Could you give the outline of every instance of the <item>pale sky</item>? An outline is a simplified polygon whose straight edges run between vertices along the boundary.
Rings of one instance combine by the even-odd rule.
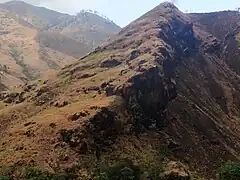
[[[164,0],[25,0],[25,2],[46,7],[52,9],[62,12],[70,14],[74,14],[79,11],[83,9],[88,9],[95,10],[106,16],[122,27],[126,25],[159,4]],[[240,0],[177,0],[176,5],[180,10],[185,11],[187,10],[191,12],[206,12],[222,10],[233,10],[237,7],[240,7]],[[5,0],[0,0],[0,2],[7,1]]]

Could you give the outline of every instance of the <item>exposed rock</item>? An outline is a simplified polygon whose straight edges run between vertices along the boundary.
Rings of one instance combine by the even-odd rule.
[[[60,108],[68,105],[69,104],[68,101],[63,101],[59,102],[55,102],[54,105],[56,107]]]
[[[164,179],[169,180],[190,180],[190,175],[188,171],[187,171],[185,166],[181,163],[180,162],[176,162],[172,161],[171,163],[170,161],[165,169],[163,176]]]
[[[76,148],[74,147],[78,147],[81,142],[81,141],[84,136],[84,135],[78,132],[77,129],[73,130],[68,130],[62,129],[60,132],[61,138],[64,142],[68,143],[70,146]]]
[[[96,106],[91,106],[90,109],[93,110],[97,110],[101,108],[97,106]]]
[[[107,87],[106,88],[105,93],[107,97],[115,95],[114,94],[114,86],[109,86]]]
[[[74,113],[73,115],[69,116],[69,118],[68,119],[72,121],[75,121],[79,119],[81,115],[79,114],[81,113]]]
[[[31,90],[35,90],[36,85],[34,84],[29,84],[31,85],[27,84],[25,85],[24,86],[24,91],[26,92],[30,92]]]
[[[72,121],[76,121],[77,120],[81,117],[85,117],[91,114],[87,111],[82,111],[80,112],[74,113],[74,114],[69,116],[68,119]]]
[[[80,144],[78,149],[79,153],[87,153],[89,151],[87,141],[86,140],[82,140]]]
[[[20,93],[4,93],[0,94],[0,100],[2,100],[5,102],[3,103],[8,103],[8,104],[12,103],[16,103],[17,104],[21,103],[25,101],[24,94],[26,93],[22,92]]]
[[[16,151],[20,151],[24,150],[24,147],[22,146],[18,146],[17,148],[16,146]]]
[[[116,88],[114,93],[122,96],[128,103],[129,107],[134,115],[134,121],[141,124],[145,121],[150,127],[152,124],[152,119],[159,119],[159,114],[165,110],[167,106],[170,101],[177,97],[176,87],[174,83],[173,83],[168,79],[163,79],[160,75],[158,67],[149,67],[143,72],[137,73],[127,80],[128,82],[121,86]]]
[[[92,77],[96,75],[98,73],[84,73],[86,74],[82,74],[76,75],[77,80],[78,79],[82,79]]]
[[[89,112],[87,111],[83,111],[79,113],[80,115],[80,117],[85,117],[89,115]]]
[[[124,74],[128,74],[126,73],[130,71],[128,69],[125,69],[121,70],[122,71],[118,74],[121,76],[126,75]]]
[[[93,139],[95,144],[94,146],[101,150],[105,150],[106,148],[114,143],[116,138],[119,133],[119,129],[122,129],[119,126],[116,112],[111,111],[107,108],[101,108],[93,117],[89,119],[89,123],[87,129],[90,135],[91,133],[91,138]]]
[[[55,128],[57,125],[55,123],[51,123],[48,125],[52,128]]]
[[[101,89],[97,86],[92,86],[86,89],[89,91],[99,91]]]
[[[100,67],[105,68],[110,68],[115,67],[121,64],[122,62],[116,59],[109,59],[101,61]]]
[[[25,136],[30,137],[34,137],[35,135],[33,130],[27,130],[24,134]]]
[[[109,84],[110,86],[110,82],[111,83],[115,80],[111,79],[110,80],[103,82],[100,87],[103,89],[107,87]]]
[[[43,83],[43,84],[47,84],[48,82],[48,80],[44,80]]]
[[[38,93],[37,96],[33,98],[35,100],[35,104],[38,106],[44,105],[45,104],[51,101],[54,97],[54,93],[50,91],[46,91],[46,92],[42,94],[41,92],[40,95]]]
[[[211,53],[218,52],[220,50],[221,46],[221,44],[218,39],[214,38],[210,38],[207,42],[205,42],[202,46],[206,53],[207,52]]]
[[[61,133],[61,139],[68,144],[77,151],[86,153],[85,152],[90,150],[95,152],[96,148],[99,151],[103,151],[107,149],[110,145],[114,144],[116,137],[117,139],[117,135],[119,132],[119,128],[121,128],[117,122],[118,121],[116,115],[117,115],[115,112],[111,111],[107,108],[101,108],[95,115],[89,118],[87,122],[89,122],[85,125],[85,129],[81,127],[82,128],[77,128],[73,130],[61,130],[60,135]],[[77,113],[70,117],[74,119],[74,120],[79,118],[81,113]],[[87,114],[83,114],[81,115],[85,115]]]
[[[48,91],[49,91],[49,87],[45,85],[46,86],[43,86],[36,90],[37,93],[36,96],[39,96]]]
[[[181,147],[180,144],[179,144],[173,140],[171,139],[167,139],[168,148],[172,151],[180,150],[178,149]]]
[[[15,100],[16,105],[17,104],[21,103],[25,101],[25,98],[23,97],[24,93],[23,92],[19,94],[19,97],[18,95],[16,99]]]
[[[131,52],[130,59],[131,60],[135,59],[140,55],[140,51],[138,50],[134,50]]]
[[[36,122],[27,122],[29,123],[25,123],[24,126],[26,127],[30,125],[36,124]]]

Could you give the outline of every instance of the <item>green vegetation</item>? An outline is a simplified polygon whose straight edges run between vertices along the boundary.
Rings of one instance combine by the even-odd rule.
[[[33,79],[35,78],[30,71],[31,70],[29,66],[27,66],[24,62],[24,58],[22,54],[22,52],[19,48],[14,45],[9,45],[9,53],[10,55],[16,63],[17,64],[20,66],[21,66],[23,74],[28,78],[32,80]]]
[[[33,25],[42,29],[47,29],[49,26],[49,24],[45,21],[36,16],[35,15],[32,19],[32,23]]]
[[[25,178],[27,180],[65,180],[70,179],[70,177],[64,176],[58,176],[51,174],[47,172],[44,172],[40,170],[37,168],[27,168],[25,171],[24,179]]]
[[[14,166],[1,166],[0,169],[0,180],[9,180],[13,179],[13,174],[14,176],[14,178],[26,180],[68,180],[73,179],[76,177],[72,175],[58,175],[43,171],[35,167],[31,167],[23,168],[25,167],[16,166],[12,165]]]
[[[219,179],[222,180],[235,180],[240,179],[240,163],[229,163],[225,164],[222,166],[221,167],[219,170]]]
[[[4,176],[0,176],[0,180],[10,180],[10,177]]]
[[[97,176],[97,180],[135,180],[140,179],[141,174],[140,167],[137,166],[133,164],[133,162],[127,159],[123,159],[125,160],[120,160],[119,162],[112,166],[105,165],[100,169],[100,173],[98,177]]]
[[[9,53],[11,57],[12,57],[14,61],[19,62],[21,62],[23,59],[22,53],[16,46],[12,45],[10,45],[9,48]]]

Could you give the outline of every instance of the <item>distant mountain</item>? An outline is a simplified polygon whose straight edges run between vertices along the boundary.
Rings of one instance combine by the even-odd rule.
[[[102,43],[112,35],[115,33],[120,31],[120,27],[115,24],[111,21],[95,13],[94,13],[87,11],[81,11],[75,16],[64,17],[62,22],[50,28],[51,30],[59,32],[64,35],[72,38],[83,43],[85,43],[93,47],[95,47],[101,44]]]
[[[39,77],[45,74],[50,70],[55,70],[60,68],[69,63],[74,62],[76,58],[86,53],[91,50],[90,48],[86,50],[86,52],[79,51],[79,53],[72,53],[74,50],[77,51],[77,48],[85,45],[66,37],[62,37],[62,35],[58,34],[49,37],[49,32],[45,32],[39,31],[30,24],[6,10],[0,10],[0,72],[1,82],[7,87],[24,83],[25,82]],[[62,48],[61,46],[66,43],[68,46]],[[68,47],[76,47],[69,50]]]
[[[62,18],[69,16],[69,15],[61,13],[42,7],[37,7],[26,3],[22,1],[10,1],[2,4],[0,4],[0,8],[8,10],[8,11],[13,13],[20,17],[34,26],[42,29],[49,27],[51,25],[60,23]]]
[[[55,31],[72,38],[76,40],[87,44],[93,47],[100,45],[103,41],[107,39],[114,34],[120,31],[121,28],[107,18],[102,16],[98,13],[93,11],[86,11],[82,10],[75,16],[61,13],[42,7],[37,7],[26,3],[21,1],[12,1],[2,4],[0,4],[0,8],[5,9],[17,15],[35,27],[41,29]]]
[[[34,6],[21,1],[11,1],[6,3],[0,4],[0,54],[1,58],[0,62],[0,74],[2,86],[0,84],[0,90],[14,85],[21,84],[29,80],[40,77],[50,70],[55,70],[69,63],[73,62],[91,51],[115,33],[121,29],[112,22],[94,13],[80,13],[76,16],[61,13],[41,7]],[[7,70],[2,68],[1,67],[7,67]]]

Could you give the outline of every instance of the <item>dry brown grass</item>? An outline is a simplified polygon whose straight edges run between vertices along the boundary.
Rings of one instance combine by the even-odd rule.
[[[23,79],[31,79],[31,77],[38,77],[39,75],[43,75],[51,69],[55,69],[63,66],[67,64],[75,61],[75,58],[71,56],[44,46],[44,53],[41,45],[37,42],[35,38],[37,34],[37,30],[33,28],[27,26],[20,21],[19,21],[12,15],[7,12],[1,11],[0,16],[1,22],[0,20],[1,28],[5,31],[9,33],[0,35],[0,42],[1,64],[8,66],[8,73],[5,73],[3,80],[2,80],[8,87],[18,85],[22,83]],[[14,48],[20,54],[17,60],[18,62],[12,57],[9,52]],[[49,66],[49,62],[56,63],[56,68]],[[57,39],[54,41],[58,41]]]

